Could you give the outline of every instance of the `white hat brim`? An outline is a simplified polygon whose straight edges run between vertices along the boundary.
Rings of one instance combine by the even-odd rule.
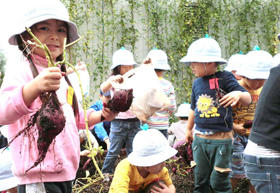
[[[268,78],[270,73],[269,71],[264,72],[249,70],[245,70],[246,69],[242,70],[238,70],[236,73],[237,75],[247,77],[245,78],[254,79],[266,79]]]
[[[175,113],[175,116],[178,117],[188,117],[189,115],[189,114]]]
[[[43,15],[39,17],[34,18],[33,20],[29,20],[29,21],[25,26],[21,25],[16,29],[14,31],[15,33],[8,39],[9,44],[13,45],[17,45],[16,36],[26,31],[26,27],[30,28],[33,25],[42,21],[48,20],[50,19],[54,19],[66,22],[68,26],[68,30],[69,38],[68,43],[70,43],[78,39],[81,36],[79,36],[76,24],[72,22],[65,18],[51,14],[49,15]]]
[[[173,149],[172,147],[168,147],[165,151],[158,154],[147,156],[139,156],[137,153],[133,152],[128,155],[128,160],[131,164],[136,166],[147,167],[156,165],[167,160],[173,156],[177,153],[177,150]]]
[[[220,57],[212,56],[189,56],[187,55],[181,59],[180,62],[184,63],[188,65],[190,65],[191,62],[199,62],[203,63],[214,62],[218,62],[220,64],[226,63],[228,62],[224,59]]]

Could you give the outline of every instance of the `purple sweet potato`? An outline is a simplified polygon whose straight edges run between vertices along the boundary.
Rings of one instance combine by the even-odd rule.
[[[27,172],[41,163],[44,159],[47,153],[48,149],[50,145],[58,134],[63,130],[66,121],[61,108],[55,92],[51,92],[41,97],[43,103],[40,109],[33,115],[32,115],[25,128],[18,133],[9,143],[7,147],[19,136],[23,134],[27,137],[36,124],[38,131],[37,147],[39,152],[38,157],[34,164],[28,169],[25,171]]]
[[[44,160],[45,157],[47,152],[50,145],[58,134],[62,131],[65,125],[65,121],[66,121],[61,108],[58,100],[55,93],[53,92],[48,101],[39,112],[36,122],[36,124],[38,131],[38,135],[37,146],[39,153],[38,157],[33,166],[26,171],[27,172],[31,169],[35,167]]]
[[[127,111],[130,107],[132,103],[133,97],[133,89],[113,89],[113,98],[109,101],[107,106],[111,111],[118,112],[123,112]]]

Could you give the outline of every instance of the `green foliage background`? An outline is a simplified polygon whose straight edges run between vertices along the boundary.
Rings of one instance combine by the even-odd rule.
[[[146,52],[155,46],[167,52],[172,70],[166,74],[166,78],[172,82],[176,90],[177,102],[181,103],[185,101],[190,102],[190,93],[193,76],[187,67],[179,61],[186,53],[190,43],[206,34],[208,34],[219,42],[222,48],[222,54],[224,58],[228,58],[233,54],[241,51],[245,53],[252,49],[255,45],[259,45],[263,50],[267,50],[273,55],[277,52],[278,48],[276,37],[279,27],[279,19],[280,1],[276,0],[135,0],[63,0],[64,4],[68,7],[70,14],[71,20],[76,23],[83,38],[70,52],[69,56],[73,63],[82,60],[86,62],[92,78],[91,83],[93,93],[99,93],[97,89],[102,81],[108,76],[111,63],[111,57],[113,52],[123,46],[131,50],[136,56],[136,60],[140,63],[144,58],[137,57],[139,55],[147,55],[139,52]]]

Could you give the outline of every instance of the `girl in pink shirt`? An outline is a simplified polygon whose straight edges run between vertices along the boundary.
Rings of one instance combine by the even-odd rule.
[[[79,164],[80,152],[80,145],[78,129],[84,129],[85,125],[83,109],[79,108],[75,94],[71,95],[69,81],[65,73],[65,65],[54,67],[48,67],[48,62],[46,59],[45,52],[34,44],[35,42],[26,30],[27,26],[39,40],[48,47],[52,59],[55,63],[63,59],[64,40],[66,37],[67,43],[71,43],[79,38],[76,25],[70,21],[67,10],[59,0],[40,1],[34,0],[30,0],[27,8],[23,9],[25,12],[21,22],[17,24],[18,28],[15,32],[9,39],[9,43],[13,45],[17,45],[25,57],[22,57],[16,65],[12,66],[9,63],[0,92],[0,111],[1,115],[0,120],[0,125],[8,125],[8,139],[13,141],[10,145],[13,162],[13,173],[19,180],[19,184],[18,188],[19,192],[31,192],[36,190],[38,192],[67,193],[72,191],[72,180],[74,180]],[[39,96],[49,91],[55,91],[65,119],[65,125],[63,129],[55,138],[50,145],[43,161],[33,168],[32,167],[38,158],[38,150],[37,146],[38,132],[36,124],[29,130],[14,138],[18,133],[26,127],[31,116],[39,110],[42,104]],[[89,126],[99,122],[104,119],[109,121],[114,118],[115,114],[106,108],[101,111],[95,112],[91,111],[87,112],[88,122]]]

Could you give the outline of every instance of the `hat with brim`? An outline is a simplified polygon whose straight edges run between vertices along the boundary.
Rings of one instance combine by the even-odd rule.
[[[9,39],[9,43],[12,45],[17,45],[16,36],[26,31],[26,27],[29,28],[35,24],[46,20],[53,19],[59,20],[65,22],[67,22],[66,23],[68,27],[68,39],[67,43],[70,43],[78,39],[79,37],[76,24],[70,21],[69,18],[68,12],[65,6],[58,0],[39,1],[37,0],[29,0],[33,3],[28,5],[25,12],[25,13],[17,25]]]
[[[152,62],[153,67],[158,70],[162,70],[166,71],[171,69],[168,63],[168,61],[167,54],[162,50],[160,50],[155,48],[148,52],[147,58],[150,58]]]
[[[112,63],[113,63],[111,67],[109,68],[112,70],[118,66],[122,65],[127,66],[133,65],[133,66],[137,64],[134,59],[134,57],[132,53],[133,52],[131,52],[123,47],[122,48],[114,52],[112,58]]]
[[[189,48],[186,56],[183,57],[183,58],[179,61],[188,65],[193,62],[204,63],[214,62],[218,64],[222,64],[227,63],[227,61],[221,57],[221,49],[218,43],[212,38],[200,38],[192,43]]]
[[[190,104],[186,103],[181,104],[178,108],[177,114],[176,112],[175,115],[177,117],[187,117],[189,116],[189,112],[191,107],[190,108]]]
[[[133,152],[129,154],[128,159],[128,160],[132,165],[145,167],[152,166],[158,164],[167,160],[173,156],[177,153],[177,151],[171,147],[169,149],[164,152],[159,153],[161,154],[149,155],[138,155],[138,154]]]
[[[155,129],[149,129],[147,130],[142,130],[137,133],[133,141],[133,152],[128,155],[128,160],[131,164],[136,166],[147,167],[156,165],[165,161],[173,156],[177,153],[177,150],[176,150],[169,146],[167,139],[164,136],[161,132]]]
[[[242,54],[233,54],[228,60],[227,66],[226,66],[224,70],[231,72],[232,71],[236,71],[241,67],[243,66],[241,65],[246,65],[246,55]]]
[[[4,152],[3,149],[4,148],[0,149],[0,159],[1,157],[0,166],[0,191],[2,191],[10,189],[16,187],[18,184],[18,180],[13,174],[11,169],[12,163],[11,156],[9,150],[6,149]]]
[[[245,77],[251,79],[266,79],[269,77],[270,71],[270,70],[273,66],[273,57],[267,52],[263,50],[253,50],[255,51],[251,51],[246,54],[246,64],[242,65],[236,72],[237,75]]]

